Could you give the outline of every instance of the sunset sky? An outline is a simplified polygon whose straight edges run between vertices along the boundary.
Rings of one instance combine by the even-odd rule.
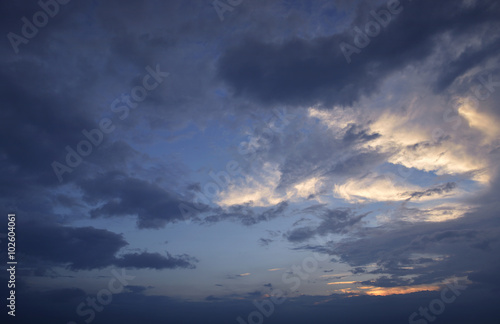
[[[1,317],[9,323],[280,323],[499,323],[500,281],[500,161],[500,2],[492,0],[310,1],[288,0],[168,0],[164,1],[33,0],[1,2],[1,25],[4,37],[1,49],[0,182],[2,219],[0,233],[2,262],[7,262],[7,213],[16,213],[16,317],[9,316],[4,305]],[[8,298],[8,271],[0,273],[2,298]]]

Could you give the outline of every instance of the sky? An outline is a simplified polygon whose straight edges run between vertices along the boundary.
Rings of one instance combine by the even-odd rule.
[[[9,233],[15,232],[15,281],[11,288],[12,272],[0,272],[0,292],[5,304],[14,293],[15,308],[3,306],[2,323],[259,323],[499,323],[498,304],[500,289],[500,162],[500,2],[492,0],[388,0],[382,1],[216,0],[168,1],[33,0],[1,2],[0,26],[4,36],[1,49],[0,188],[0,255],[7,270]],[[15,214],[15,230],[9,230],[9,214]]]

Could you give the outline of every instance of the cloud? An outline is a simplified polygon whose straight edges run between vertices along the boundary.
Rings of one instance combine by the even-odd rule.
[[[199,260],[185,254],[177,256],[173,256],[168,253],[164,256],[158,253],[153,253],[143,252],[141,253],[135,253],[122,255],[114,261],[114,264],[120,267],[129,268],[147,268],[160,270],[161,269],[166,269],[185,268],[194,269],[195,267],[194,263]]]
[[[137,217],[137,226],[140,228],[160,228],[171,222],[175,222],[184,219],[179,207],[181,203],[190,204],[175,196],[177,195],[162,188],[158,185],[145,180],[130,177],[121,172],[107,172],[109,173],[99,175],[94,178],[81,180],[79,184],[84,193],[84,199],[88,202],[92,204],[100,203],[100,206],[91,209],[90,213],[93,218],[133,215]]]
[[[88,286],[76,287],[84,274],[75,272],[115,267],[139,269],[147,275],[161,269],[193,269],[198,261],[191,255],[149,252],[135,246],[136,234],[129,232],[130,218],[144,234],[150,229],[169,228],[169,244],[193,243],[184,230],[179,204],[189,204],[203,186],[204,171],[218,166],[227,157],[236,158],[247,173],[214,198],[214,203],[189,218],[197,226],[229,221],[244,225],[234,227],[243,234],[260,222],[273,227],[268,236],[249,240],[266,252],[279,254],[283,238],[292,244],[290,254],[308,250],[331,255],[331,263],[342,263],[344,280],[363,282],[365,289],[344,287],[331,296],[301,296],[287,300],[272,318],[277,322],[401,323],[408,319],[410,305],[426,305],[439,293],[425,291],[452,276],[467,277],[474,286],[439,318],[444,322],[491,322],[498,318],[495,306],[499,271],[498,182],[500,91],[489,80],[499,81],[500,8],[495,0],[400,1],[403,8],[348,64],[339,46],[343,41],[353,45],[354,27],[362,28],[373,18],[369,11],[385,9],[384,1],[244,1],[220,21],[211,3],[182,1],[142,2],[105,1],[70,2],[15,55],[7,45],[1,53],[2,103],[0,161],[0,203],[4,210],[19,212],[19,254],[26,269],[20,269],[19,286],[27,312],[18,313],[22,322],[36,322],[35,314],[54,324],[71,319]],[[255,311],[253,300],[268,297],[250,285],[253,277],[261,289],[281,286],[248,269],[253,274],[245,280],[245,273],[231,276],[241,283],[231,295],[219,296],[221,289],[210,284],[210,271],[202,274],[214,291],[201,291],[200,303],[167,296],[158,286],[154,296],[146,296],[141,285],[113,295],[113,304],[99,315],[99,322],[162,323],[167,316],[172,322],[200,323],[209,317],[222,324]],[[74,147],[83,137],[81,130],[94,128],[101,117],[112,117],[117,130],[105,138],[101,146],[59,184],[50,166],[54,160],[64,161],[66,144]],[[112,102],[141,83],[145,65],[158,64],[171,76],[122,121],[110,108]],[[266,141],[265,127],[255,127],[256,151],[249,159],[237,150],[240,139],[249,134],[244,130],[279,105],[293,114],[289,124]],[[40,8],[37,3],[2,2],[0,24],[5,31],[20,32],[22,16],[30,19]],[[272,266],[264,256],[254,267],[266,270]],[[164,242],[163,231],[156,231],[151,242]],[[38,285],[59,288],[39,294]],[[286,218],[307,214],[308,222]],[[169,277],[165,284],[184,285]],[[212,270],[227,273],[222,263]],[[304,292],[316,282],[303,282]],[[392,177],[402,169],[408,177]]]
[[[474,273],[488,272],[498,264],[498,259],[493,253],[499,246],[499,242],[496,236],[498,232],[495,217],[496,205],[489,205],[466,213],[463,217],[440,222],[423,222],[419,223],[395,222],[386,226],[360,229],[349,238],[337,242],[331,241],[318,245],[303,245],[300,249],[309,250],[339,256],[341,262],[346,262],[355,269],[364,268],[364,274],[381,275],[381,281],[373,281],[371,285],[387,285],[389,278],[392,283],[402,285],[425,285],[437,283],[452,277],[467,277]]]
[[[228,275],[227,274],[226,279],[235,279],[244,277],[249,276],[252,274],[250,273],[241,273],[243,274]],[[260,293],[259,294],[260,296]]]
[[[27,238],[20,242],[20,250],[29,255],[46,261],[68,266],[71,270],[86,270],[106,267],[112,265],[115,257],[114,256],[120,249],[128,244],[122,236],[107,230],[88,227],[75,228],[52,224],[44,224],[40,222],[36,222],[19,226],[19,234]]]
[[[442,287],[438,285],[418,285],[416,286],[404,286],[387,288],[371,287],[364,287],[363,292],[369,295],[378,296],[383,296],[403,294],[407,294],[424,291],[439,291]]]
[[[487,182],[490,178],[488,174],[480,174],[482,173],[473,174],[473,172],[482,170],[487,167],[489,162],[485,155],[486,149],[474,156],[472,152],[466,152],[470,149],[464,144],[451,143],[449,140],[445,143],[435,143],[423,142],[408,146],[404,148],[388,160],[389,162],[402,165],[408,168],[414,168],[429,172],[434,172],[439,175],[450,174],[463,174],[470,173],[474,175],[473,179],[482,182]]]
[[[242,223],[243,225],[250,226],[265,221],[269,221],[277,217],[285,215],[285,212],[289,204],[286,200],[276,205],[263,209],[257,210],[249,204],[241,205],[233,205],[226,208],[213,208],[208,216],[204,217],[201,223],[206,224],[211,224],[226,220],[230,220]],[[265,240],[260,242],[265,243]]]
[[[473,282],[482,284],[489,288],[492,292],[496,292],[500,291],[500,281],[497,275],[499,269],[497,264],[493,263],[492,266],[487,269],[480,271],[475,272],[469,275],[467,278]]]
[[[218,76],[234,89],[236,95],[248,97],[268,103],[286,103],[298,105],[312,105],[316,103],[351,105],[363,95],[370,95],[378,89],[379,84],[391,73],[412,63],[421,63],[439,47],[439,37],[447,33],[460,35],[482,27],[492,30],[498,10],[492,1],[481,2],[469,7],[460,5],[457,1],[444,1],[436,8],[434,1],[421,1],[417,3],[404,3],[402,12],[393,18],[390,24],[376,37],[348,64],[340,49],[340,43],[352,40],[353,36],[348,31],[309,39],[293,38],[277,42],[265,42],[249,37],[225,51],[218,63]],[[474,57],[481,57],[480,62],[496,54],[486,50],[487,46],[479,49],[468,48],[468,53],[453,61],[456,78],[479,62],[463,59],[466,55],[475,50]],[[368,14],[368,10],[359,10],[352,28],[358,23],[365,23],[372,19]],[[448,74],[446,83],[441,79],[437,88],[441,89],[455,79],[444,66],[437,71]],[[498,38],[498,32],[493,32],[483,43],[494,43]],[[430,10],[434,13],[431,17],[427,14]],[[399,53],[396,58],[392,53]]]
[[[409,193],[409,199],[418,199],[423,197],[427,197],[435,195],[441,195],[444,193],[448,193],[455,189],[457,185],[455,182],[448,182],[448,183],[435,187],[436,188],[427,189],[424,191],[418,191]]]
[[[470,100],[462,99],[458,108],[458,112],[461,116],[465,118],[469,126],[470,127],[476,129],[484,134],[486,138],[483,140],[483,144],[488,144],[493,140],[499,138],[500,132],[497,126],[498,124],[498,118],[492,114],[488,114],[487,112],[479,110],[478,105],[474,101]]]
[[[371,175],[358,179],[349,179],[346,183],[339,185],[335,185],[334,192],[336,196],[351,202],[382,201],[392,201],[406,199],[403,195],[405,193],[411,188],[409,185],[400,183],[399,184],[394,182],[388,177]]]
[[[412,248],[422,248],[429,244],[440,243],[444,243],[448,244],[453,243],[473,241],[477,240],[479,233],[477,230],[444,230],[446,231],[435,232],[429,235],[423,235],[413,240],[410,244]]]
[[[321,324],[340,322],[348,324],[363,323],[372,321],[388,323],[400,323],[408,320],[409,314],[414,311],[418,312],[419,305],[427,305],[439,295],[436,291],[424,291],[402,295],[376,296],[365,295],[361,296],[351,293],[332,294],[325,296],[314,296],[302,295],[296,298],[290,298],[279,307],[283,314],[273,313],[274,322],[279,324],[310,321]],[[165,316],[177,322],[198,323],[209,317],[220,323],[229,323],[239,317],[247,319],[247,315],[256,310],[253,300],[264,301],[262,293],[258,291],[222,296],[212,294],[199,301],[187,301],[165,296],[146,296],[139,292],[113,294],[113,302],[107,310],[99,314],[99,320],[105,322],[136,323],[142,319],[152,324],[164,323]],[[447,304],[445,312],[438,319],[460,324],[469,323],[472,315],[476,321],[487,323],[493,322],[498,318],[494,310],[495,294],[482,288],[479,292],[485,297],[477,299],[477,294],[472,294],[469,288],[457,296],[457,304]],[[51,322],[63,321],[75,317],[75,309],[82,300],[76,300],[67,311],[61,310],[60,306],[41,294],[35,293],[26,296],[28,311],[18,315],[25,322],[34,322],[41,311],[45,310],[44,316]],[[471,315],[469,307],[460,307],[462,302],[476,311]],[[139,301],[143,308],[129,307]]]
[[[259,240],[259,244],[262,246],[267,246],[275,240],[272,239],[260,238]]]
[[[145,287],[147,286],[129,285],[128,284],[125,288],[129,291],[133,293],[142,293],[147,290],[154,287],[149,286]]]
[[[389,222],[396,219],[411,222],[418,222],[422,221],[429,222],[441,222],[459,218],[464,216],[467,212],[472,210],[473,206],[467,206],[463,204],[453,203],[446,203],[444,204],[425,204],[425,208],[409,207],[403,206],[393,213],[392,217],[387,218]]]
[[[370,131],[368,127],[360,121],[360,123],[334,120],[333,126],[323,127],[318,127],[318,123],[327,121],[318,117],[325,115],[316,109],[312,108],[293,119],[287,127],[285,132],[279,134],[279,139],[262,144],[254,155],[244,177],[235,181],[225,190],[220,193],[216,201],[221,206],[250,203],[255,206],[269,206],[285,200],[292,203],[308,200],[315,200],[322,203],[328,201],[332,184],[336,179],[366,173],[374,164],[383,163],[389,155],[379,152],[375,149],[365,148],[364,145],[378,138],[379,134]],[[331,116],[342,115],[341,109],[335,111]]]
[[[172,257],[167,251],[166,256],[155,253],[142,252],[138,253],[128,253],[116,256],[121,249],[128,245],[123,236],[107,230],[90,227],[72,227],[55,224],[43,224],[38,222],[20,224],[19,233],[27,237],[19,243],[23,253],[46,264],[56,266],[64,266],[73,271],[98,269],[110,266],[116,266],[128,268],[149,268],[154,269],[195,268],[196,259],[185,254]]]
[[[350,232],[360,223],[362,219],[368,215],[367,213],[358,215],[348,209],[325,209],[320,217],[322,220],[320,224],[316,227],[302,227],[294,229],[283,235],[291,242],[296,242],[294,243],[303,242],[309,240],[317,235],[324,236],[328,234],[342,234]]]
[[[457,185],[455,182],[450,182],[427,189],[423,189],[418,186],[410,184],[396,177],[392,177],[385,175],[368,174],[359,179],[349,179],[346,183],[333,186],[336,197],[344,199],[350,202],[390,201],[428,200],[442,198],[455,189]]]
[[[314,228],[306,227],[302,227],[293,230],[286,234],[286,238],[290,241],[295,242],[300,242],[305,241],[310,239],[316,235],[316,229]]]
[[[82,100],[78,101],[72,99],[68,96],[51,96],[44,87],[39,87],[41,75],[35,78],[30,72],[35,70],[50,75],[55,74],[45,68],[38,67],[32,62],[16,63],[19,67],[18,73],[3,73],[2,78],[7,81],[0,93],[3,101],[4,111],[0,129],[0,136],[10,139],[2,144],[0,151],[4,157],[1,162],[2,169],[8,168],[13,171],[9,173],[2,172],[2,177],[6,180],[12,177],[29,180],[12,182],[17,187],[23,188],[37,184],[52,186],[56,184],[57,180],[50,166],[54,160],[58,160],[66,145],[77,143],[83,135],[79,132],[84,129],[91,129],[93,125],[85,113]],[[73,109],[64,109],[71,105]],[[18,135],[11,137],[14,132]],[[31,157],[38,156],[36,160]]]
[[[230,184],[226,190],[221,192],[218,197],[217,202],[220,206],[243,205],[241,204],[249,203],[255,206],[263,207],[278,204],[286,199],[286,197],[275,192],[275,187],[277,186],[280,175],[276,165],[272,165],[271,163],[266,163],[263,167],[260,173],[256,177],[248,176],[241,180],[238,180],[234,183]]]

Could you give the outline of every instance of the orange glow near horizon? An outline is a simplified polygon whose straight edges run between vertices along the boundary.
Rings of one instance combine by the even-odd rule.
[[[326,284],[329,285],[334,285],[349,284],[353,284],[358,282],[356,281],[344,281],[342,282],[331,282]]]
[[[433,284],[429,285],[404,286],[396,287],[380,287],[365,285],[357,287],[339,288],[334,290],[334,292],[348,294],[363,294],[373,296],[385,296],[403,294],[407,294],[424,291],[437,291],[441,289],[441,286],[437,284]],[[326,284],[328,285],[351,285],[362,284],[358,281],[342,281],[340,282],[332,282]]]
[[[372,286],[364,287],[359,287],[362,289],[367,289],[367,291],[364,291],[365,294],[373,296],[385,296],[401,294],[407,294],[416,292],[427,291],[438,291],[441,287],[437,285],[421,285],[419,286],[412,286],[390,287],[376,287]]]

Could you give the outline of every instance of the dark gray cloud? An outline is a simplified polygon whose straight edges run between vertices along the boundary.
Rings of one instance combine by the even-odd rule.
[[[133,293],[142,293],[147,290],[154,287],[150,286],[143,286],[131,285],[127,285],[126,288],[129,291]]]
[[[427,307],[431,301],[440,297],[440,292],[421,292],[406,295],[386,296],[351,296],[347,298],[342,295],[335,294],[327,296],[302,296],[287,299],[284,303],[275,306],[274,311],[270,318],[273,323],[313,322],[321,324],[340,322],[349,324],[373,322],[381,322],[391,324],[407,322],[410,314],[417,311],[420,306]],[[199,323],[207,320],[211,322],[226,323],[237,322],[236,317],[247,318],[250,313],[256,310],[253,301],[262,302],[270,299],[262,298],[261,292],[255,291],[248,293],[223,296],[210,295],[203,301],[185,301],[163,296],[146,296],[139,292],[125,292],[113,295],[113,302],[106,307],[106,311],[99,313],[94,322],[99,324],[116,321],[127,324],[143,321],[154,324],[164,323],[166,318],[175,323]],[[488,324],[497,322],[498,316],[494,309],[496,295],[483,287],[474,289],[470,288],[462,292],[452,304],[446,304],[445,310],[439,317],[439,321],[463,324],[473,321]],[[30,311],[19,313],[19,320],[23,322],[33,322],[43,313],[47,321],[56,322],[66,322],[70,319],[84,319],[75,314],[75,309],[82,300],[74,299],[66,309],[62,309],[61,305],[46,297],[46,294],[33,294],[24,296]],[[129,307],[138,303],[142,308]]]
[[[128,244],[122,236],[107,230],[90,227],[75,228],[58,225],[51,225],[38,222],[31,224],[19,224],[19,232],[24,238],[19,244],[22,251],[27,254],[55,264],[65,265],[67,264],[70,269],[77,270],[101,268],[112,265],[115,255],[120,249]]]
[[[368,134],[367,130],[362,129],[361,130],[359,125],[351,124],[349,124],[347,130],[344,135],[343,140],[344,141],[348,143],[365,142],[367,142],[375,139],[380,137],[380,134],[376,133],[372,134]]]
[[[335,132],[307,116],[305,108],[320,103],[319,109],[350,105],[362,114],[367,107],[354,105],[362,98],[370,101],[392,76],[399,78],[384,96],[401,95],[407,68],[420,78],[412,91],[420,95],[427,86],[441,101],[475,90],[479,76],[491,74],[498,81],[500,9],[496,1],[402,0],[403,10],[348,63],[339,47],[342,42],[353,44],[355,26],[362,28],[371,20],[370,9],[384,10],[386,1],[308,1],[271,0],[243,1],[220,22],[211,1],[70,1],[15,55],[6,36],[0,51],[2,109],[0,119],[0,207],[19,213],[19,258],[24,268],[19,273],[19,322],[66,323],[75,316],[75,309],[86,297],[85,287],[77,287],[79,271],[118,267],[153,270],[194,268],[198,260],[188,255],[148,252],[134,247],[114,228],[101,229],[113,216],[119,222],[134,216],[139,230],[159,229],[184,220],[179,204],[189,204],[202,187],[199,170],[190,170],[194,160],[206,169],[213,159],[201,148],[182,143],[214,122],[230,132],[226,144],[245,133],[243,128],[280,102],[295,114],[292,123],[266,141],[266,128],[259,126],[254,132],[259,138],[255,156],[240,163],[247,171],[258,170],[265,162],[275,163],[282,174],[276,189],[282,193],[312,176],[325,180],[308,199],[332,195],[332,185],[377,169],[397,152],[369,146],[388,134],[370,132],[371,119],[384,104],[393,109],[392,101],[375,102],[367,108],[375,111]],[[405,213],[426,213],[412,205],[420,198],[456,193],[456,180],[408,193],[412,200],[396,211],[393,222],[377,228],[363,228],[366,214],[319,204],[300,211],[311,216],[311,223],[297,223],[285,234],[275,231],[257,241],[265,249],[272,250],[283,237],[293,243],[293,250],[312,250],[338,257],[354,273],[371,278],[363,283],[383,287],[432,283],[454,276],[467,276],[472,285],[438,320],[454,323],[497,323],[496,305],[499,283],[497,199],[500,183],[495,176],[479,195],[469,195],[463,203],[479,207],[460,219],[438,223],[404,222]],[[95,323],[165,323],[235,322],[236,317],[256,311],[252,301],[265,299],[258,287],[275,288],[267,279],[241,292],[223,296],[210,292],[203,302],[188,302],[162,296],[146,296],[143,286],[132,286],[113,297],[113,302],[96,318]],[[407,322],[409,314],[438,297],[438,291],[399,296],[299,296],[279,306],[270,321],[278,323],[308,322],[321,323]],[[204,206],[188,218],[198,225],[230,221],[250,226],[290,215],[298,209],[289,201],[267,208],[256,208],[250,204],[220,208]],[[83,163],[59,183],[50,163],[65,160],[65,146],[73,147],[84,138],[81,130],[95,128],[102,117],[112,117],[117,129]],[[158,64],[171,75],[122,121],[110,110],[111,103],[142,82],[145,66]],[[37,2],[1,2],[0,29],[20,33],[23,15],[29,18],[41,8]],[[424,142],[405,148],[416,154],[438,146],[445,151],[455,138],[447,133],[435,143]],[[500,117],[497,85],[480,104],[484,111]],[[73,281],[65,287],[39,293],[29,280],[38,280],[51,287],[59,279]],[[347,241],[311,244],[313,237],[324,238],[329,234],[348,234]],[[412,121],[419,124],[442,122],[438,107],[434,115]],[[493,165],[499,154],[498,142],[487,147]],[[232,153],[243,160],[233,149],[213,151],[213,155]],[[71,276],[58,273],[60,268],[72,269]],[[76,221],[94,225],[74,228]],[[163,156],[163,149],[176,153]]]
[[[312,227],[314,226],[296,228],[283,235],[290,241],[296,243],[308,241],[317,235],[324,236],[330,234],[341,234],[351,232],[356,225],[358,225],[367,214],[368,213],[356,215],[351,209],[331,209],[325,208],[320,215],[321,222],[318,226]]]
[[[411,241],[411,248],[420,249],[425,248],[425,245],[430,244],[440,243],[451,244],[459,242],[467,242],[476,241],[481,234],[476,230],[466,230],[450,230],[438,231],[433,233],[429,235],[422,235]]]
[[[226,208],[222,208],[218,207],[211,210],[209,215],[203,218],[202,223],[207,224],[211,224],[226,220],[230,220],[242,223],[243,225],[250,226],[264,221],[268,221],[284,214],[289,204],[286,200],[274,206],[261,210],[263,211],[256,210],[250,204],[242,205],[233,205]]]
[[[105,202],[101,206],[91,209],[90,213],[93,218],[102,217],[122,216],[133,215],[137,217],[137,226],[140,228],[160,228],[164,226],[168,223],[183,220],[184,218],[179,207],[181,203],[186,203],[173,193],[168,191],[153,183],[140,179],[129,177],[121,172],[110,172],[91,179],[80,180],[79,184],[84,193],[84,199],[91,204],[95,204],[99,202]]]
[[[310,239],[315,236],[317,232],[315,228],[307,227],[302,227],[293,230],[286,234],[286,238],[290,241],[295,242],[302,242]]]
[[[397,278],[396,279],[390,278],[386,276],[383,276],[373,280],[363,281],[362,280],[361,284],[366,285],[380,287],[389,287],[406,286],[410,284],[411,284],[411,280],[407,279],[403,279]]]
[[[497,203],[492,205],[484,206],[473,212],[467,213],[464,217],[449,221],[436,223],[424,222],[414,224],[402,222],[397,222],[391,226],[374,228],[365,228],[356,233],[357,240],[350,239],[344,242],[335,243],[331,241],[320,245],[304,245],[298,248],[339,256],[341,261],[347,262],[351,267],[373,274],[385,276],[382,281],[372,280],[373,284],[382,286],[404,284],[429,284],[445,280],[451,277],[461,277],[478,278],[480,283],[483,273],[489,273],[499,266],[499,260],[494,251],[499,248],[498,231],[498,222],[495,216]],[[375,269],[368,270],[365,266],[377,264]],[[410,282],[406,281],[410,275],[414,276]]]
[[[490,267],[484,270],[478,271],[473,273],[468,276],[468,279],[474,282],[479,284],[484,285],[491,291],[497,293],[500,291],[500,281],[497,274],[500,269],[498,262]]]
[[[16,187],[25,188],[30,185],[40,184],[47,185],[54,185],[58,182],[50,166],[53,161],[60,158],[65,146],[71,143],[78,143],[82,136],[79,132],[84,129],[89,129],[93,127],[92,123],[83,111],[83,102],[76,102],[69,97],[53,96],[44,89],[37,86],[41,81],[44,70],[29,63],[16,63],[13,68],[19,72],[6,74],[8,70],[4,70],[2,78],[6,82],[0,93],[3,99],[2,117],[0,123],[0,136],[10,139],[2,144],[0,151],[4,157],[1,162],[1,168],[6,171],[10,168],[11,172],[2,172],[3,184],[10,183]],[[40,71],[37,79],[33,79],[31,71]],[[4,189],[5,193],[3,196],[11,195],[16,192]],[[69,106],[75,107],[70,110],[64,108]],[[14,137],[8,135],[14,133],[18,135]],[[14,179],[24,180],[26,181],[14,181]],[[39,156],[38,160],[32,157]]]
[[[118,252],[128,244],[121,234],[117,234],[107,230],[90,227],[71,227],[54,224],[43,224],[38,222],[20,224],[19,233],[25,237],[19,244],[22,254],[27,256],[27,262],[31,263],[39,269],[44,264],[54,266],[62,266],[75,271],[97,269],[112,266],[129,268],[171,269],[178,268],[195,268],[196,259],[185,254],[173,256],[168,253],[164,254],[146,252],[136,253],[128,253],[117,256]]]
[[[198,260],[190,256],[184,254],[184,255],[173,256],[168,253],[165,256],[158,253],[153,253],[143,252],[141,253],[131,253],[122,255],[114,261],[114,264],[120,267],[129,268],[138,268],[163,269],[186,268],[194,269],[195,267],[194,263],[198,261]]]
[[[227,50],[220,59],[218,69],[219,77],[232,87],[237,95],[242,95],[266,102],[309,105],[317,103],[351,105],[363,95],[369,95],[378,89],[381,82],[391,73],[409,64],[420,63],[436,51],[439,46],[438,37],[444,33],[460,35],[483,29],[491,32],[479,48],[469,48],[459,57],[438,70],[441,76],[436,87],[441,90],[453,82],[459,76],[490,57],[498,55],[497,46],[499,34],[497,30],[499,10],[494,1],[475,2],[472,6],[466,6],[456,1],[441,1],[438,6],[433,0],[414,2],[401,2],[402,12],[392,16],[392,21],[358,54],[353,54],[352,61],[349,65],[340,49],[340,44],[345,41],[353,45],[354,34],[348,31],[329,36],[307,39],[295,38],[276,43],[264,42],[251,38],[244,39],[237,45]],[[369,14],[369,7],[359,11],[350,30],[357,26],[363,29],[366,23],[374,19]],[[384,5],[375,10],[386,9]],[[471,56],[478,60],[470,60]]]
[[[271,239],[265,238],[260,238],[259,241],[258,241],[261,246],[267,246],[275,240]]]
[[[409,200],[415,198],[427,197],[435,195],[440,195],[451,192],[451,191],[455,189],[457,185],[455,182],[448,182],[448,183],[438,186],[434,188],[427,189],[424,191],[417,191],[409,193],[406,193],[403,195],[407,195],[409,194],[410,198],[407,199]]]

